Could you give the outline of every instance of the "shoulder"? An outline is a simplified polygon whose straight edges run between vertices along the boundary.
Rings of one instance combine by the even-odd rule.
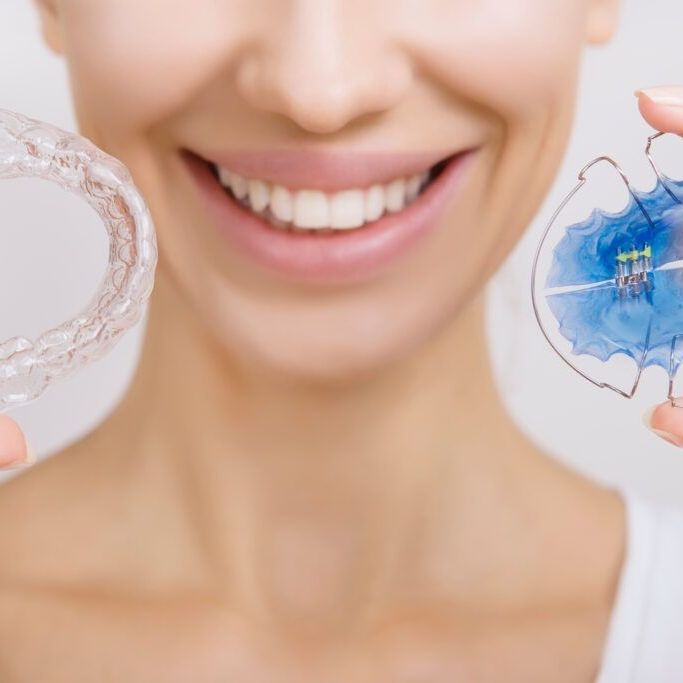
[[[640,509],[643,526],[649,527],[650,533],[641,543],[640,552],[648,555],[641,559],[647,571],[643,576],[643,618],[642,632],[644,641],[642,652],[643,664],[650,672],[657,661],[677,664],[677,672],[662,671],[662,675],[676,674],[677,681],[683,676],[683,506],[652,503],[637,498],[634,503],[636,517]],[[661,677],[663,681],[672,679]]]
[[[683,505],[655,502],[632,492],[625,492],[629,527],[626,558],[612,620],[609,648],[611,657],[630,680],[664,683],[683,680]],[[619,679],[605,678],[606,683]]]
[[[109,529],[106,523],[111,517],[103,514],[102,509],[108,499],[96,471],[82,458],[76,458],[71,451],[65,449],[0,483],[0,588],[21,583],[64,581],[81,578],[104,552],[102,546]]]

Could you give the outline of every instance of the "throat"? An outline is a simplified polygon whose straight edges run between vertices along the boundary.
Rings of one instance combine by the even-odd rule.
[[[142,551],[135,565],[156,572],[150,581],[202,581],[202,590],[220,596],[261,621],[277,621],[312,632],[318,629],[344,630],[358,624],[375,623],[404,601],[439,598],[474,575],[467,566],[461,566],[462,582],[454,581],[454,558],[475,557],[488,569],[487,557],[497,548],[480,548],[480,539],[472,535],[472,519],[485,520],[490,501],[505,500],[513,461],[524,444],[499,404],[488,370],[480,306],[421,357],[369,382],[341,388],[282,385],[244,365],[235,368],[198,325],[163,275],[150,316],[139,371],[113,416],[98,431],[110,454],[108,464],[129,479],[125,506],[135,517],[128,546]]]

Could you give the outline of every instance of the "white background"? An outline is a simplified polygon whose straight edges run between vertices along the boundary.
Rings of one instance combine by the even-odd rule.
[[[620,32],[611,45],[587,50],[573,136],[555,185],[523,240],[491,284],[489,328],[494,363],[504,401],[522,428],[552,453],[602,481],[629,486],[648,496],[683,501],[683,454],[645,430],[640,417],[647,407],[665,398],[665,375],[656,371],[647,374],[635,399],[628,401],[607,390],[599,390],[577,376],[558,359],[541,336],[532,314],[528,286],[532,254],[544,225],[563,196],[574,185],[579,168],[603,152],[617,158],[635,185],[647,190],[653,179],[641,153],[650,130],[638,114],[633,89],[650,85],[683,82],[683,49],[679,35],[683,24],[683,3],[673,0],[625,0]],[[103,228],[84,203],[50,186],[29,180],[5,182],[0,186],[0,286],[2,293],[1,340],[19,334],[31,337],[77,313],[87,303],[104,271],[107,247]],[[134,373],[145,323],[143,319],[106,357],[48,389],[38,401],[11,411],[27,433],[40,457],[47,457],[104,419],[120,398]],[[12,109],[71,130],[75,129],[64,65],[42,45],[32,4],[26,0],[0,0],[0,108]],[[683,177],[683,158],[678,176]]]

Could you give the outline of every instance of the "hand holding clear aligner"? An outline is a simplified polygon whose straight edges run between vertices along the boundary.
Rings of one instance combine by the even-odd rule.
[[[153,222],[144,200],[136,188],[128,171],[123,164],[80,136],[6,110],[0,110],[0,178],[37,177],[52,181],[84,198],[100,217],[108,233],[110,244],[107,270],[96,294],[80,315],[44,333],[35,341],[15,336],[0,344],[0,411],[35,400],[54,380],[68,375],[106,354],[118,339],[141,318],[147,300],[153,288],[157,251]]]

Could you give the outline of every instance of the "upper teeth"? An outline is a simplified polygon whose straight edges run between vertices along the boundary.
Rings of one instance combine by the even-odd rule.
[[[404,178],[398,178],[386,184],[375,184],[367,188],[354,188],[331,193],[310,189],[290,190],[283,186],[258,179],[248,179],[228,169],[218,167],[218,173],[221,184],[232,192],[244,205],[248,205],[253,211],[278,220],[279,227],[288,227],[287,224],[306,229],[349,229],[359,227],[380,217],[386,212],[398,212],[415,199],[429,178],[429,170]]]

